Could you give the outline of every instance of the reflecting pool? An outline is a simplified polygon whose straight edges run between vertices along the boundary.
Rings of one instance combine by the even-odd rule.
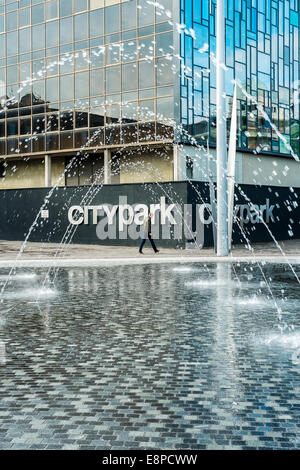
[[[60,269],[53,285],[45,282],[46,269],[19,269],[6,286],[0,307],[0,448],[5,449],[201,449],[300,448],[300,286],[288,265],[226,264],[164,264],[136,265]],[[6,282],[8,270],[0,269],[0,288]],[[296,273],[300,275],[300,266],[294,266]]]

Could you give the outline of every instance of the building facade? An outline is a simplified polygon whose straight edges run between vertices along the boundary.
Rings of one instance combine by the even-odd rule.
[[[215,102],[215,30],[216,0],[86,0],[32,0],[0,1],[0,189],[61,185],[74,186],[95,183],[121,183],[181,180],[188,179],[204,181],[215,174],[214,151],[216,137]],[[234,78],[238,81],[238,137],[237,180],[242,183],[299,186],[299,164],[294,160],[299,153],[299,0],[226,0],[226,73],[227,117],[230,124]]]

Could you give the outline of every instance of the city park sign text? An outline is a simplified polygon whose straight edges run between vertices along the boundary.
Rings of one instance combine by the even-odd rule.
[[[204,227],[214,223],[211,204],[207,203],[197,204],[186,204],[182,205],[177,203],[167,204],[165,197],[161,197],[159,204],[128,204],[126,196],[120,196],[118,205],[105,204],[97,205],[74,205],[68,209],[68,220],[70,225],[91,225],[96,226],[96,234],[99,240],[106,240],[127,239],[138,240],[142,235],[144,230],[143,225],[145,219],[151,212],[152,216],[151,232],[154,239],[171,239],[180,240],[184,238],[193,242],[195,247],[202,248],[204,244]],[[269,199],[266,199],[265,204],[239,204],[234,207],[234,221],[242,227],[246,224],[254,224],[274,222],[274,205],[271,205]]]

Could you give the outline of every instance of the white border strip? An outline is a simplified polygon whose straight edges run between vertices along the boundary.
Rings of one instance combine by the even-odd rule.
[[[10,268],[14,265],[16,268],[23,267],[93,267],[127,265],[161,264],[170,263],[176,263],[180,264],[185,263],[222,263],[226,262],[237,263],[254,263],[258,262],[263,263],[287,264],[287,262],[294,264],[300,264],[300,256],[293,255],[285,258],[278,256],[243,256],[221,257],[212,256],[208,257],[183,257],[159,257],[124,258],[110,258],[88,259],[53,259],[49,258],[45,259],[38,259],[34,260],[30,259],[10,260],[0,260],[0,268]]]

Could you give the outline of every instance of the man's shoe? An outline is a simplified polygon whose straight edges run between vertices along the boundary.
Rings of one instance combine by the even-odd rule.
[[[141,251],[139,251],[139,254],[145,254]]]
[[[160,250],[156,250],[155,253],[156,254],[160,252]]]

